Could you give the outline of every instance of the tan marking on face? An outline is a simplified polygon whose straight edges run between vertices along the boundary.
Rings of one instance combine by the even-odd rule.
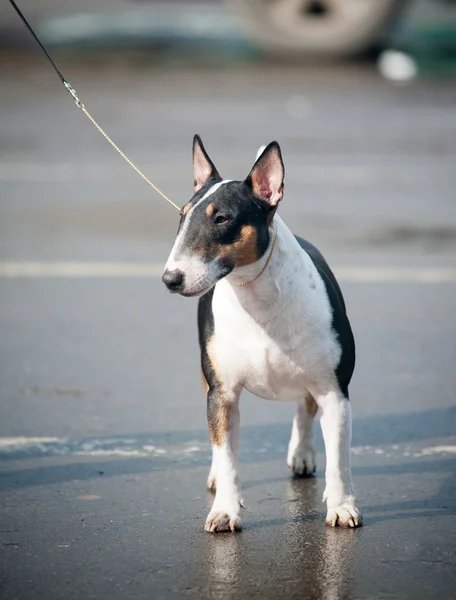
[[[202,259],[206,261],[210,258],[208,255],[207,249],[206,249],[202,246],[193,246],[191,249],[192,253],[197,255],[201,257]],[[215,256],[215,249],[213,249],[214,251],[210,253]]]
[[[192,205],[189,201],[183,208],[182,211],[182,215],[186,215],[187,213],[190,209]]]
[[[201,257],[205,263],[215,259],[228,259],[237,267],[241,267],[255,262],[259,259],[257,245],[257,232],[254,226],[250,225],[244,225],[241,230],[240,238],[234,243],[228,244],[195,245],[191,247],[192,253]]]
[[[209,203],[209,204],[206,209],[206,213],[208,217],[212,217],[214,214],[216,210],[216,207],[213,202]]]
[[[231,404],[225,399],[222,387],[222,380],[217,365],[217,361],[215,360],[213,344],[214,340],[214,335],[209,341],[207,345],[207,354],[213,371],[218,397],[218,402],[215,408],[216,414],[214,422],[209,423],[209,429],[211,444],[219,446],[223,445],[226,433],[229,431],[230,427]]]
[[[221,246],[220,255],[221,258],[230,258],[236,267],[242,267],[257,261],[259,257],[257,247],[257,230],[251,225],[244,225],[241,230],[241,234],[239,240],[229,245]]]

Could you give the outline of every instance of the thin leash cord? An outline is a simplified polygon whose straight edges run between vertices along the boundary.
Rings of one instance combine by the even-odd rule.
[[[15,0],[9,0],[11,4],[31,34],[43,51],[50,62],[62,83],[73,98],[76,104],[82,111],[97,129],[110,144],[120,155],[142,178],[148,184],[165,200],[178,211],[180,212],[181,208],[171,200],[157,187],[148,179],[120,149],[106,133],[90,114],[85,107],[79,98],[75,90],[69,82],[64,77],[36,35],[26,19],[14,1]]]
[[[120,149],[105,132],[88,112],[82,103],[78,104],[79,100],[76,95],[75,101],[76,103],[97,129],[105,138],[111,145],[121,156],[143,179],[147,183],[165,200],[179,212],[180,212],[181,208],[177,205],[170,199],[156,186],[150,181],[148,177],[143,174],[136,166]],[[72,93],[70,89],[70,93]]]

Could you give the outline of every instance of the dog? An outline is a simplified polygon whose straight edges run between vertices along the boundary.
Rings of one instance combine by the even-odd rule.
[[[212,451],[212,462],[206,486],[216,494],[205,524],[207,532],[237,531],[241,529],[240,509],[244,507],[238,475],[239,399],[243,388],[264,399],[297,401],[297,412],[293,422],[287,462],[294,476],[313,476],[316,469],[313,441],[313,419],[319,412],[326,451],[326,479],[323,500],[327,502],[326,524],[354,527],[362,526],[362,516],[356,505],[350,470],[351,415],[348,387],[355,367],[355,343],[341,290],[322,254],[310,243],[294,235],[276,212],[284,191],[284,167],[279,143],[273,142],[260,150],[253,167],[244,181],[223,180],[209,157],[200,138],[197,134],[193,141],[194,196],[182,209],[177,235],[161,279],[170,291],[186,297],[199,297],[198,324],[203,386],[207,397],[207,415]]]

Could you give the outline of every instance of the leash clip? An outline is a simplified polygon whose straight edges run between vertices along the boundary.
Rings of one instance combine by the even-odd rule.
[[[73,98],[75,103],[79,108],[83,109],[84,107],[83,103],[82,103],[77,94],[75,89],[74,89],[70,83],[65,80],[63,83],[68,92],[70,93]]]

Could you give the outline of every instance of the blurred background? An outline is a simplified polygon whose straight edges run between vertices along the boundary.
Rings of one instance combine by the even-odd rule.
[[[424,62],[432,62],[433,69],[454,69],[455,38],[454,31],[456,22],[454,0],[181,0],[106,0],[88,1],[24,0],[20,5],[33,20],[41,38],[47,45],[68,50],[103,49],[110,52],[132,50],[142,51],[152,60],[185,52],[210,62],[215,60],[228,61],[236,57],[246,59],[279,57],[290,60],[309,59],[343,59],[369,55],[389,46],[407,51]],[[0,7],[1,41],[5,47],[30,46],[31,41],[6,1]]]
[[[200,386],[195,316],[197,303],[169,295],[159,280],[177,228],[177,214],[129,168],[76,107],[7,0],[0,3],[0,510],[2,515],[0,589],[6,597],[145,597],[158,590],[162,597],[242,597],[261,590],[261,597],[299,596],[303,585],[312,598],[362,597],[449,598],[456,587],[452,532],[455,524],[456,378],[456,2],[449,0],[185,0],[21,0],[18,4],[92,115],[136,165],[179,206],[192,196],[191,142],[198,132],[223,178],[241,179],[249,173],[258,147],[276,138],[282,147],[287,177],[280,213],[295,232],[316,244],[339,276],[357,341],[358,361],[352,388],[354,477],[367,527],[356,537],[323,530],[323,443],[317,432],[318,476],[314,482],[290,482],[284,459],[295,406],[246,397],[242,405],[241,472],[247,505],[244,534],[216,542],[200,535],[207,504],[204,485],[210,458],[204,399]]]

